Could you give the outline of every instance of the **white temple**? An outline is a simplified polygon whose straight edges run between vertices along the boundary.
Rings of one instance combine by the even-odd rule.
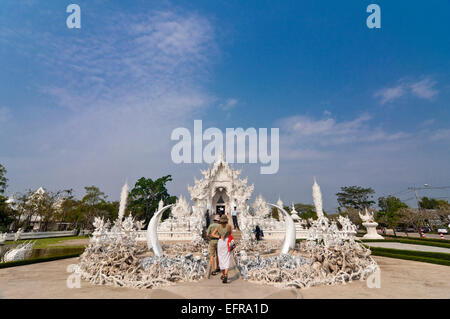
[[[280,211],[277,219],[272,216],[272,208],[260,194],[250,206],[248,202],[254,190],[254,185],[248,185],[247,178],[240,178],[241,170],[233,170],[220,154],[211,168],[201,171],[203,178],[199,180],[194,178],[194,185],[188,187],[192,203],[192,208],[187,199],[181,195],[171,210],[171,215],[157,226],[158,237],[162,240],[191,240],[200,239],[206,224],[206,217],[208,213],[211,221],[214,215],[224,212],[230,219],[231,225],[231,211],[235,205],[238,210],[238,221],[243,240],[250,240],[254,237],[253,231],[258,224],[264,232],[264,239],[273,239],[280,240],[284,238],[286,225],[284,216]],[[295,223],[296,233],[296,238],[308,238],[307,221],[302,219],[295,210],[294,204],[292,204],[291,216]],[[313,192],[313,198],[319,217],[323,217],[320,188],[314,179]],[[280,197],[277,202],[278,207],[284,207]],[[140,240],[146,240],[145,232],[141,233]],[[160,202],[160,210],[165,204]]]
[[[254,188],[254,185],[247,186],[247,178],[243,179],[239,178],[241,171],[230,168],[227,162],[224,161],[223,154],[221,153],[211,169],[206,170],[202,170],[203,179],[199,180],[195,179],[193,186],[189,186],[188,189],[191,196],[191,200],[194,202],[193,211],[203,215],[209,210],[210,215],[218,214],[221,210],[230,215],[232,208],[232,204],[236,206],[242,213],[247,213],[247,202],[251,196]]]

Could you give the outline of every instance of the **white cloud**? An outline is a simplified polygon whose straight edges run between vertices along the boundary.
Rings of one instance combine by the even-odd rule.
[[[344,121],[339,121],[333,118],[315,119],[304,116],[294,116],[279,120],[276,125],[280,127],[280,153],[281,159],[289,161],[296,160],[306,161],[315,160],[328,160],[347,153],[351,154],[365,147],[376,147],[394,142],[408,140],[409,134],[402,132],[389,132],[382,128],[375,126],[371,123],[372,117],[367,114],[363,114],[353,119]]]
[[[380,98],[380,103],[383,104],[389,103],[402,97],[413,96],[418,98],[430,100],[434,98],[439,92],[439,91],[433,87],[436,85],[436,81],[434,81],[429,78],[426,78],[421,80],[413,82],[409,81],[401,80],[399,84],[395,86],[391,87],[384,88],[374,93],[374,97]]]
[[[282,119],[277,123],[282,129],[285,134],[282,137],[288,141],[293,141],[310,144],[318,146],[332,146],[351,143],[368,143],[382,141],[390,141],[404,138],[408,134],[401,132],[389,133],[379,127],[374,127],[370,124],[371,116],[364,114],[354,119],[347,121],[338,121],[333,118],[318,119],[318,120],[303,116],[294,116]]]
[[[273,189],[279,189],[282,196],[282,200],[286,202],[294,201],[298,202],[311,203],[311,187],[313,175],[317,177],[323,191],[324,206],[326,210],[334,212],[337,204],[335,195],[341,186],[358,185],[373,187],[377,192],[376,197],[388,192],[394,192],[416,183],[432,181],[437,185],[443,185],[450,177],[448,168],[447,151],[445,147],[436,147],[435,141],[450,140],[450,129],[437,130],[424,129],[419,131],[406,132],[395,130],[389,130],[377,125],[376,119],[366,114],[353,118],[342,120],[328,117],[316,119],[305,116],[294,116],[279,120],[276,125],[280,127],[280,168],[278,176],[269,176],[257,186],[266,194],[276,200]]]
[[[37,84],[40,91],[55,101],[62,109],[56,119],[52,116],[40,123],[38,130],[24,128],[11,133],[12,143],[22,150],[20,155],[13,154],[14,159],[3,158],[9,165],[11,173],[20,172],[20,178],[15,179],[18,190],[26,189],[36,183],[56,187],[72,187],[81,192],[84,185],[95,184],[107,193],[114,194],[126,177],[133,180],[142,176],[158,177],[165,173],[175,174],[182,169],[170,162],[170,149],[173,143],[170,139],[170,133],[175,127],[192,125],[192,120],[212,104],[213,98],[204,88],[210,68],[218,52],[215,42],[214,28],[207,18],[191,12],[174,12],[168,10],[137,16],[118,15],[106,19],[115,19],[109,23],[99,23],[107,28],[86,29],[81,37],[62,36],[47,33],[36,42],[36,33],[30,38],[28,51],[17,53],[29,55],[33,51],[37,63],[44,64],[50,75],[41,77],[52,81]]]
[[[220,104],[220,108],[226,111],[230,110],[236,106],[238,102],[238,100],[234,98],[228,98],[224,103]]]
[[[432,133],[430,137],[432,141],[449,140],[450,142],[450,129],[440,129]]]
[[[405,95],[406,91],[404,86],[402,85],[398,85],[398,86],[387,88],[382,89],[376,92],[374,96],[376,97],[380,97],[381,101],[380,100],[381,104],[384,104],[392,101],[401,97]]]
[[[198,90],[208,77],[208,69],[218,51],[215,44],[213,26],[206,18],[190,12],[177,13],[170,11],[156,11],[146,15],[119,15],[120,19],[107,17],[103,24],[105,28],[91,29],[83,33],[83,37],[63,37],[46,34],[42,36],[35,51],[40,63],[44,63],[53,76],[49,78],[61,80],[40,84],[41,91],[52,96],[60,106],[73,110],[77,110],[96,107],[100,104],[113,104],[124,98],[147,101],[159,97],[172,91],[183,93],[192,89]]]
[[[409,84],[411,85],[410,86],[412,93],[416,96],[420,98],[427,99],[431,99],[438,94],[437,90],[433,88],[435,86],[436,82],[431,80],[428,78],[425,79],[414,83]]]
[[[435,123],[435,119],[426,119],[428,120],[424,120],[420,125],[422,127],[426,127],[431,125]]]

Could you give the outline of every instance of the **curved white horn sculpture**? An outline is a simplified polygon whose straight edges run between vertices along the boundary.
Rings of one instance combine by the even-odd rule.
[[[281,254],[288,254],[290,249],[295,249],[296,237],[296,231],[294,222],[292,218],[289,213],[285,211],[282,207],[279,206],[274,204],[268,203],[270,205],[276,208],[284,213],[285,217],[286,228],[285,233],[285,237],[281,252]]]
[[[154,253],[154,255],[159,257],[163,255],[163,252],[158,240],[157,231],[157,227],[160,217],[163,212],[175,204],[171,204],[166,206],[165,206],[160,209],[154,214],[149,223],[147,230],[147,243],[148,249],[152,248]]]

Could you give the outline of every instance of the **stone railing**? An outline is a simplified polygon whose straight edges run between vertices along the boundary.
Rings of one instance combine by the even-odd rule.
[[[77,232],[77,230],[72,230],[74,231],[64,231],[42,232],[24,232],[20,234],[20,240],[29,240],[43,238],[59,237],[76,236]],[[6,241],[14,240],[15,236],[15,233],[8,233],[6,237]]]
[[[285,234],[285,230],[264,230],[263,228],[264,235],[264,239],[269,240],[281,240],[284,238]],[[307,234],[308,230],[306,229],[296,229],[296,239],[303,239],[307,238]]]
[[[192,240],[194,239],[194,235],[192,232],[186,231],[158,231],[158,240],[163,241],[182,241],[186,240],[187,241]],[[148,231],[144,230],[143,231],[139,231],[138,234],[137,241],[147,241],[147,232]]]
[[[264,235],[264,239],[269,240],[283,240],[283,239],[285,235],[285,231],[283,230],[264,230],[263,228]],[[306,229],[296,228],[296,239],[306,239],[308,235],[308,230]],[[347,233],[347,238],[351,237],[355,237],[356,233],[352,232],[353,233]],[[342,233],[342,231],[339,232]]]

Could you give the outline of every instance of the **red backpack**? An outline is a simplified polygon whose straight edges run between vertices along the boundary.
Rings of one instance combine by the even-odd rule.
[[[231,234],[231,225],[230,227],[230,233],[228,237],[228,241],[227,243],[228,247],[228,251],[230,252],[234,249],[236,245],[235,246],[234,238]]]

